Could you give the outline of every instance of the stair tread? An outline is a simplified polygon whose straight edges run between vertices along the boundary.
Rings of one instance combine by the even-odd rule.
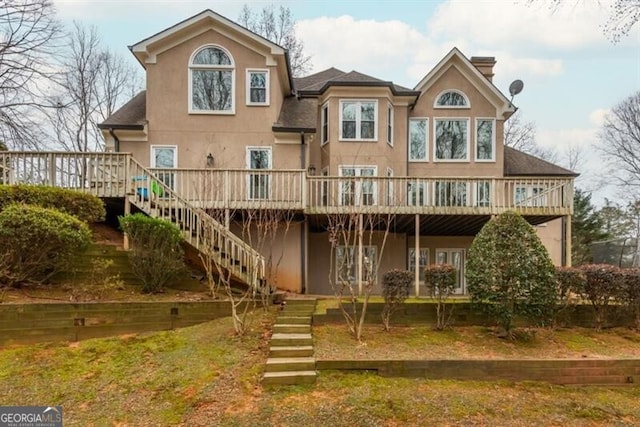
[[[299,329],[306,329],[310,328],[310,325],[304,324],[294,324],[282,323],[278,323],[273,325],[274,328],[284,328],[291,327]]]
[[[276,350],[277,351],[283,351],[300,350],[302,351],[313,350],[313,346],[309,345],[303,345],[299,346],[271,346],[270,349],[272,351]]]
[[[307,363],[315,363],[315,358],[310,356],[306,357],[271,357],[267,359],[267,365],[272,364],[284,364]]]
[[[298,338],[303,339],[308,339],[312,338],[311,333],[275,333],[272,335],[272,339],[294,339]]]
[[[317,376],[316,371],[303,370],[305,371],[281,371],[269,372],[265,372],[263,378],[283,377],[307,376],[313,376],[313,377]]]

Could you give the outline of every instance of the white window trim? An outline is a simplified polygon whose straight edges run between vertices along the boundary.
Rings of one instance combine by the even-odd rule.
[[[378,100],[374,99],[340,99],[339,122],[339,141],[344,142],[377,142],[378,138],[378,127],[379,123],[378,110]],[[343,138],[342,132],[343,130],[343,103],[356,103],[359,105],[362,103],[370,103],[368,102],[374,103],[374,137],[370,139],[357,138],[360,133],[361,113],[361,108],[356,108],[356,138],[351,139],[349,138]]]
[[[429,163],[429,143],[428,139],[429,133],[429,121],[428,117],[410,117],[409,120],[409,125],[407,129],[407,156],[408,162],[413,163]],[[425,159],[411,159],[410,143],[411,145],[410,132],[411,127],[410,125],[411,121],[419,121],[423,119],[426,123],[425,142]]]
[[[493,180],[489,178],[490,179],[484,179],[480,178],[474,182],[473,190],[473,207],[488,208],[492,206],[492,196],[493,190],[492,186]],[[489,195],[488,206],[480,206],[479,201],[480,201],[478,197],[479,193],[478,187],[482,183],[487,183],[489,186]]]
[[[418,277],[422,273],[424,273],[424,269],[428,266],[431,265],[430,260],[430,248],[420,247],[418,252],[426,252],[426,265],[418,265],[419,270],[418,271]],[[407,270],[415,274],[415,265],[412,269],[412,264],[415,260],[415,252],[412,257],[411,252],[415,250],[415,246],[408,248],[407,253]],[[424,285],[424,279],[419,279],[419,283]],[[419,255],[419,259],[421,258]]]
[[[394,146],[394,110],[393,106],[390,102],[388,105],[387,114],[387,144],[392,147]]]
[[[457,251],[461,252],[461,259],[462,263],[460,271],[460,285],[459,292],[453,292],[460,295],[466,294],[466,282],[465,278],[466,268],[466,249],[462,248],[436,248],[434,255],[434,263],[438,266],[438,252],[447,252],[447,258],[449,258],[449,254],[452,252]],[[446,264],[453,265],[448,259]]]
[[[541,185],[531,184],[525,184],[521,185],[516,185],[514,188],[513,197],[514,207],[544,207],[548,206],[547,194],[545,194],[548,190],[547,186],[540,184]],[[517,189],[525,189],[525,200],[522,202],[517,202]],[[533,188],[534,188],[543,190],[542,194],[537,196],[534,200]]]
[[[471,197],[471,183],[468,181],[458,181],[448,180],[445,178],[440,178],[444,180],[434,180],[431,187],[433,196],[432,197],[432,202],[433,206],[440,207],[467,207],[471,206],[472,201]],[[466,188],[465,193],[466,199],[466,203],[463,205],[438,205],[437,203],[438,197],[437,184],[465,184]]]
[[[328,136],[329,130],[329,102],[326,102],[322,105],[321,110],[321,146],[323,146],[329,143],[329,134]],[[324,127],[325,121],[324,112],[326,109],[326,123],[327,133],[325,136],[325,132]]]
[[[362,192],[362,188],[356,183],[354,190],[355,201],[359,202],[353,205],[346,205],[342,204],[343,187],[341,181],[339,181],[339,202],[340,206],[379,206],[378,193],[378,181],[374,178],[378,177],[378,165],[338,165],[338,177],[346,177],[343,173],[343,169],[354,169],[358,170],[367,169],[373,169],[373,175],[369,177],[364,177],[361,175],[357,175],[353,177],[354,179],[363,178],[373,178],[373,204],[369,205],[364,205],[360,203]]]
[[[189,59],[187,72],[188,76],[188,98],[187,102],[188,108],[188,114],[199,115],[235,115],[236,101],[236,73],[235,60],[229,51],[220,45],[212,44],[206,44],[194,50],[194,51]],[[232,71],[232,80],[231,78],[232,93],[231,110],[194,110],[192,104],[192,71],[195,69],[228,69]],[[193,60],[198,53],[207,48],[216,48],[221,50],[227,54],[231,61],[231,65],[217,65],[213,66],[209,65],[192,65]]]
[[[457,89],[445,89],[438,94],[434,99],[433,108],[436,109],[470,109],[471,107],[470,99],[468,97],[465,93]],[[447,92],[454,92],[459,94],[464,97],[465,101],[466,101],[467,105],[461,106],[454,106],[438,105],[437,103],[440,97]]]
[[[411,177],[411,179],[407,180],[407,206],[416,207],[425,207],[430,206],[429,191],[429,187],[431,187],[429,184],[430,179],[427,178]],[[423,189],[423,199],[421,203],[417,196],[418,196],[420,187]],[[413,203],[410,196],[412,193],[416,193],[416,203]],[[410,187],[413,183],[416,187],[412,192]],[[435,187],[433,187],[434,193],[435,195]],[[435,182],[433,185],[435,186]]]
[[[352,284],[357,284],[359,267],[358,260],[358,247],[351,245],[339,245],[335,247],[334,259],[336,273],[336,283],[348,283],[340,280],[338,265],[337,260],[338,250],[341,249],[346,250],[353,249],[354,256],[354,260],[353,264],[355,268],[355,276]],[[377,245],[362,245],[363,253],[363,257],[367,249],[375,248],[374,261],[376,263],[375,268],[376,271],[373,272],[375,280],[377,281],[377,277],[378,263],[379,262],[378,247]]]
[[[250,164],[251,159],[250,154],[252,150],[256,150],[267,151],[269,152],[269,167],[265,170],[269,170],[273,169],[273,151],[271,146],[246,146],[246,170],[255,170],[250,168]],[[254,169],[257,170],[262,170],[260,169]]]
[[[465,163],[470,161],[470,126],[471,122],[470,117],[433,117],[433,145],[433,162],[452,163]],[[437,121],[467,121],[466,144],[466,157],[461,159],[437,159],[437,141],[436,139]]]
[[[496,119],[494,118],[477,117],[475,120],[475,130],[474,143],[475,151],[474,155],[475,159],[475,162],[484,163],[494,163],[496,158]],[[478,156],[479,151],[478,148],[478,121],[492,121],[492,139],[491,143],[492,157],[489,159],[479,159]]]
[[[270,106],[270,69],[246,69],[246,106]],[[251,102],[250,97],[251,83],[251,79],[250,77],[252,73],[265,73],[265,102]]]
[[[174,150],[174,164],[175,164],[174,168],[178,168],[178,146],[176,145],[162,145],[158,144],[160,145],[150,145],[150,161],[149,165],[150,165],[152,169],[157,168],[156,164],[155,163],[154,148],[173,148]]]

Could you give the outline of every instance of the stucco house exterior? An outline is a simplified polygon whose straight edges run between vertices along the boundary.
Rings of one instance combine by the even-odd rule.
[[[395,267],[419,272],[426,264],[449,263],[458,267],[458,292],[465,293],[464,272],[467,251],[478,231],[491,217],[507,210],[517,210],[535,227],[556,265],[570,265],[571,220],[575,173],[503,145],[503,127],[516,108],[492,82],[494,57],[467,57],[454,47],[411,89],[354,71],[331,68],[299,79],[292,76],[286,50],[208,9],[129,47],[146,72],[146,88],[100,125],[109,153],[130,153],[141,166],[148,169],[194,208],[226,211],[226,227],[240,237],[236,219],[249,209],[287,209],[296,217],[287,232],[261,249],[281,253],[278,287],[297,293],[331,294],[327,276],[331,256],[338,256],[337,269],[350,256],[355,270],[359,268],[358,254],[376,258],[379,241],[353,252],[346,249],[331,251],[326,229],[326,217],[347,211],[364,214],[393,211],[395,220],[379,265],[380,274]],[[421,292],[418,274],[415,292]]]

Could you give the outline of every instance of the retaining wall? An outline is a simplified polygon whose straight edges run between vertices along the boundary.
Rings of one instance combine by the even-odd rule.
[[[76,341],[90,338],[110,336],[121,334],[165,330],[188,326],[231,315],[229,301],[211,301],[209,302],[157,302],[113,303],[27,304],[12,304],[0,305],[0,346],[52,341]]]
[[[603,359],[562,359],[560,360],[369,360],[318,360],[315,367],[319,370],[373,370],[386,377],[415,377],[431,379],[445,379],[487,381],[505,380],[512,381],[542,381],[556,384],[569,385],[612,385],[637,384],[640,380],[640,360],[636,359],[615,360]]]

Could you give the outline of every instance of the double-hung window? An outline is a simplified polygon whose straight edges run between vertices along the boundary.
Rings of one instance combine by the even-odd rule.
[[[340,100],[340,139],[346,141],[373,141],[377,140],[377,101],[369,100]]]
[[[415,162],[424,161],[428,161],[428,122],[426,118],[413,118],[409,120],[409,161]]]
[[[546,195],[545,188],[541,186],[530,185],[526,186],[516,186],[514,196],[515,205],[519,206],[538,207],[547,205],[547,200]]]
[[[338,283],[345,283],[354,284],[357,279],[357,272],[359,267],[358,258],[358,248],[351,246],[338,246],[335,251],[336,277]],[[362,273],[362,280],[365,282],[372,282],[376,280],[377,250],[377,246],[363,246]]]
[[[323,145],[327,143],[328,141],[329,117],[329,107],[328,103],[322,106],[321,113],[321,144]]]
[[[481,162],[495,161],[495,119],[476,119],[476,132],[475,139],[476,143],[475,150],[475,160]]]
[[[222,48],[217,46],[206,46],[195,52],[191,60],[189,66],[190,94],[189,108],[190,113],[216,113],[229,114],[234,112],[234,86],[235,70],[233,60],[230,54]]]
[[[429,248],[419,248],[418,264],[418,268],[419,282],[424,283],[425,272],[425,268],[429,265]],[[416,262],[416,258],[415,256],[416,252],[414,247],[410,247],[408,250],[408,267],[409,271],[415,273]]]
[[[269,106],[269,70],[247,70],[247,85],[246,89],[247,97],[246,101],[247,105],[256,106]]]

